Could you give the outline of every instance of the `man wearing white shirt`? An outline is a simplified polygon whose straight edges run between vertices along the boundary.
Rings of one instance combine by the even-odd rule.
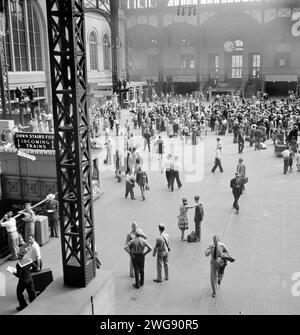
[[[215,164],[211,171],[213,173],[215,173],[215,169],[216,170],[218,166],[219,168],[221,173],[223,173],[223,168],[221,164],[221,152],[219,148],[217,148],[215,154]]]
[[[8,241],[9,247],[11,254],[11,260],[17,260],[19,257],[19,248],[18,244],[19,238],[18,231],[17,233],[16,221],[13,217],[13,213],[9,211],[0,222],[0,226],[6,228],[8,236]]]
[[[27,258],[31,259],[36,266],[38,272],[39,271],[42,269],[42,264],[40,247],[38,243],[35,240],[35,239],[34,235],[30,234],[28,238],[29,246],[29,251],[26,255]]]

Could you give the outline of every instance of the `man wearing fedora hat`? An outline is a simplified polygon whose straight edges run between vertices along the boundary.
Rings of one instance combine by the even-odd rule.
[[[162,223],[158,226],[160,234],[156,241],[156,245],[153,251],[153,256],[154,258],[157,254],[157,278],[152,280],[158,283],[162,282],[162,265],[164,266],[165,278],[165,280],[168,280],[169,276],[169,263],[168,265],[169,258],[169,254],[170,250],[169,245],[169,235],[165,233],[165,227],[164,223]]]
[[[50,237],[54,237],[58,238],[58,220],[59,216],[58,214],[58,210],[59,204],[58,206],[58,201],[55,200],[55,196],[54,194],[50,194],[47,196],[47,200],[45,204],[45,212],[48,218],[48,220],[51,232]]]
[[[235,208],[238,215],[239,213],[239,206],[238,201],[242,193],[242,180],[241,176],[239,172],[236,172],[235,174],[235,178],[232,179],[230,183],[230,187],[232,188],[232,191],[234,198],[233,208]]]

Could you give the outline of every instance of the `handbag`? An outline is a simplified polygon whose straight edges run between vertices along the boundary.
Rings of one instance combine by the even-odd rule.
[[[145,190],[147,191],[151,190],[150,189],[149,185],[147,184],[146,183]]]
[[[247,184],[248,182],[248,177],[247,177],[243,179],[243,184]]]

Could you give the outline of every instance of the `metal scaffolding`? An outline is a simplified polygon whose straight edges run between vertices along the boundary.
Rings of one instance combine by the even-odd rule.
[[[0,18],[3,23],[3,28],[0,33],[0,88],[1,92],[0,93],[2,112],[2,118],[5,119],[7,118],[8,114],[11,114],[10,93],[9,89],[8,68],[6,53],[6,27],[5,22],[6,14],[5,1],[0,0]]]
[[[55,130],[55,143],[58,185],[63,269],[64,275],[64,283],[69,286],[78,287],[86,287],[96,274],[95,257],[92,181],[91,175],[92,168],[89,117],[87,99],[87,81],[84,0],[48,0],[47,4],[48,26],[49,37],[54,124]]]

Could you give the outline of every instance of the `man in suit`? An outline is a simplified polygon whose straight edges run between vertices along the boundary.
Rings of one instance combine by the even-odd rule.
[[[212,244],[207,248],[205,252],[205,256],[211,256],[210,266],[211,268],[210,278],[212,290],[213,291],[212,295],[213,299],[216,295],[216,284],[217,282],[219,286],[220,285],[224,275],[224,271],[227,264],[227,260],[231,261],[229,262],[234,262],[234,259],[230,256],[228,255],[228,251],[226,246],[222,243],[217,235],[216,234],[213,238],[213,244]]]
[[[156,240],[156,245],[153,251],[153,256],[154,258],[157,254],[157,278],[152,280],[155,282],[160,283],[162,282],[162,265],[164,266],[165,278],[165,280],[168,280],[169,276],[169,264],[168,266],[170,248],[169,247],[169,235],[165,233],[165,227],[164,223],[162,223],[158,226],[160,234],[160,235]]]
[[[238,171],[235,174],[235,178],[232,179],[230,183],[230,187],[232,188],[232,191],[234,198],[233,208],[235,208],[238,215],[239,213],[239,206],[238,201],[242,193],[242,181],[241,176]]]
[[[245,141],[242,133],[240,129],[238,137],[238,153],[241,154],[243,152],[244,148]]]
[[[45,204],[45,211],[48,218],[48,221],[50,226],[51,234],[52,235],[49,236],[58,238],[58,221],[59,217],[58,212],[58,207],[59,207],[58,203],[55,199],[55,195],[51,194],[50,193],[47,197],[47,200]]]
[[[239,162],[237,166],[237,171],[235,172],[237,172],[241,175],[242,181],[242,191],[245,191],[245,186],[244,181],[246,177],[246,167],[244,163],[243,164],[243,159],[241,158],[240,157]]]
[[[194,217],[195,227],[196,238],[196,242],[200,242],[201,238],[201,223],[204,217],[204,213],[203,206],[200,202],[200,197],[201,196],[197,195],[194,197],[195,205],[195,213]]]

